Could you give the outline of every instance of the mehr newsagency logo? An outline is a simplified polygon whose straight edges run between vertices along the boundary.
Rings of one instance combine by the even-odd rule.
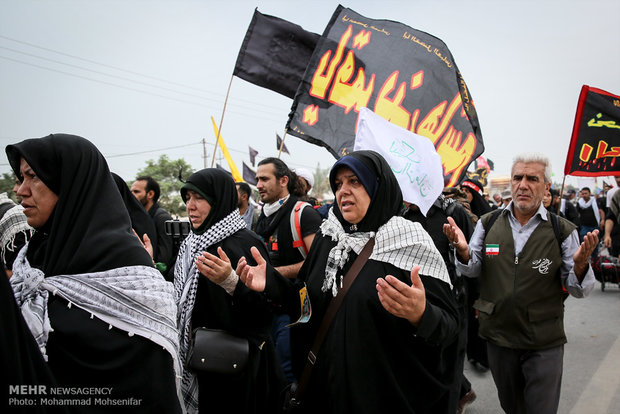
[[[13,407],[40,406],[137,406],[141,405],[142,399],[130,397],[116,398],[112,396],[113,391],[113,387],[50,387],[46,385],[9,385],[8,395],[9,393],[8,405]]]

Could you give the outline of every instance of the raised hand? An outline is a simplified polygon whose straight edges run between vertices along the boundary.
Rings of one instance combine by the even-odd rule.
[[[412,285],[410,286],[404,283],[389,274],[385,278],[378,278],[376,286],[380,302],[387,311],[396,316],[406,319],[414,326],[418,326],[426,306],[426,299],[424,286],[419,276],[420,266],[414,266],[411,272],[411,277]]]
[[[152,243],[150,239],[146,233],[143,235],[143,239],[140,239],[139,235],[136,233],[135,229],[132,229],[133,234],[138,238],[145,249],[152,259],[153,259],[154,255]]]
[[[241,257],[237,265],[236,272],[237,274],[245,285],[252,290],[259,292],[263,292],[265,290],[266,282],[266,262],[256,247],[252,247],[251,250],[252,255],[257,264],[256,266],[249,266],[245,257]]]
[[[224,281],[232,272],[232,268],[230,260],[221,247],[219,246],[217,250],[219,257],[205,251],[195,259],[195,263],[200,273],[208,278],[215,283],[218,284]]]
[[[591,232],[587,233],[583,241],[573,256],[574,266],[574,270],[575,274],[581,282],[587,270],[589,262],[589,259],[591,255],[598,243],[598,236],[600,230],[596,229]]]
[[[451,244],[456,250],[459,256],[465,261],[469,261],[469,253],[467,241],[462,231],[456,224],[452,217],[447,217],[448,223],[443,225],[443,231],[446,236]]]

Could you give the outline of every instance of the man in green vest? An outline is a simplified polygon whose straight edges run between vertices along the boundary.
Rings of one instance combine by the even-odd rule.
[[[511,176],[512,200],[505,209],[492,212],[481,217],[468,244],[462,232],[450,217],[444,227],[444,232],[457,251],[456,268],[467,277],[481,277],[481,295],[474,305],[478,312],[480,324],[479,335],[487,341],[489,363],[498,392],[499,402],[506,413],[556,413],[559,403],[563,362],[563,352],[566,341],[563,323],[564,300],[567,292],[578,299],[587,296],[594,286],[594,276],[588,260],[598,241],[598,229],[588,233],[580,245],[576,227],[569,221],[548,213],[542,203],[543,196],[551,185],[551,167],[548,158],[535,154],[517,156],[513,162]]]

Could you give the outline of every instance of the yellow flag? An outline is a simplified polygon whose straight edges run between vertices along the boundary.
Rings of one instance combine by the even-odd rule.
[[[218,140],[220,148],[229,166],[233,178],[235,182],[240,182],[244,181],[242,177],[232,159],[223,140],[223,137],[220,135]],[[216,138],[217,140],[218,132],[218,128],[215,121],[213,117],[211,116],[212,123]]]

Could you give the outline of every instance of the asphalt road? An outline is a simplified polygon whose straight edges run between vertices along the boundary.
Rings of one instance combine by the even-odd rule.
[[[578,299],[571,297],[566,301],[565,326],[568,342],[565,346],[562,394],[558,413],[563,414],[620,414],[620,288],[616,285],[605,284],[605,292],[601,291],[601,285],[597,282],[596,287],[586,299]],[[464,411],[469,414],[494,414],[503,412],[499,404],[495,386],[490,372],[484,374],[478,373],[466,360],[465,371],[478,398]]]

